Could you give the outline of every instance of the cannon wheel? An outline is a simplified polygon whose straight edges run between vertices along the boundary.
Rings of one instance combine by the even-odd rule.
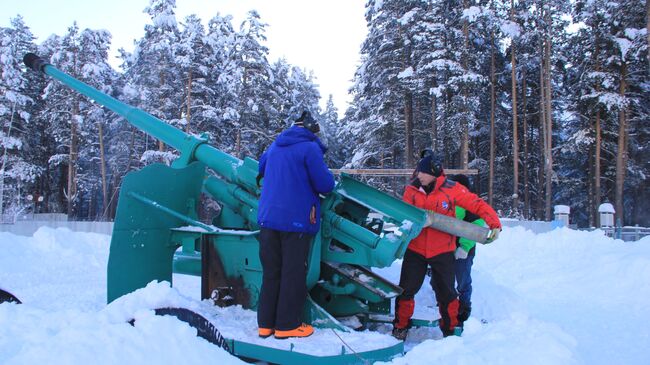
[[[16,297],[12,294],[2,289],[0,289],[0,303],[8,302],[12,303],[21,304],[22,302]]]
[[[188,309],[184,308],[167,307],[165,308],[161,308],[155,309],[155,314],[162,316],[168,315],[173,316],[189,325],[197,330],[197,336],[202,338],[213,344],[218,346],[231,353],[232,353],[228,342],[211,322],[201,315]],[[128,322],[132,325],[134,325],[135,319]]]

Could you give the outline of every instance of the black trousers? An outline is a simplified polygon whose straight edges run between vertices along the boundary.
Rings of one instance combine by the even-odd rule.
[[[275,230],[262,228],[259,237],[260,246],[259,253],[263,271],[263,276],[258,305],[258,327],[263,328],[270,328],[280,330],[291,330],[300,326],[303,309],[307,294],[306,280],[307,268],[307,260],[313,235],[302,233],[277,231]]]
[[[411,302],[414,306],[413,299],[420,289],[424,281],[428,267],[430,267],[432,273],[430,282],[437,301],[441,317],[440,326],[444,333],[451,333],[457,324],[458,306],[457,293],[455,287],[455,261],[454,252],[449,252],[437,255],[428,259],[421,255],[411,250],[406,250],[402,265],[399,286],[404,289],[403,293],[397,298],[397,316],[400,317],[400,312],[401,302]],[[401,313],[405,320],[409,319],[412,314],[412,309]]]

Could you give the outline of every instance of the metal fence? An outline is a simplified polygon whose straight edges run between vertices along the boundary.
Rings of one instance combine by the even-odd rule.
[[[623,227],[605,227],[599,228],[608,236],[616,239],[620,239],[624,241],[637,241],[642,238],[650,235],[650,228],[646,227],[630,226],[625,226]]]

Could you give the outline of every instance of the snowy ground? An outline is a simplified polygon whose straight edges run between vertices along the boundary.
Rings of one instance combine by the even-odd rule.
[[[562,228],[549,233],[535,234],[521,228],[507,228],[495,244],[479,247],[475,263],[474,276],[473,316],[467,323],[463,336],[436,340],[440,335],[437,330],[425,329],[412,331],[405,346],[409,351],[405,356],[392,360],[394,364],[517,364],[650,364],[650,236],[636,243],[625,243],[604,237],[600,232],[581,232]],[[254,313],[240,310],[215,311],[198,301],[200,286],[196,278],[176,275],[174,289],[163,283],[154,284],[106,305],[106,267],[110,236],[74,232],[64,229],[41,228],[30,238],[0,232],[0,287],[15,294],[24,304],[0,304],[0,364],[188,364],[205,363],[234,364],[243,362],[196,336],[194,329],[172,318],[155,316],[150,309],[164,305],[184,305],[212,315],[224,335],[248,336],[255,342]],[[416,299],[419,318],[434,316],[435,310],[430,287],[426,283]],[[298,341],[298,346],[324,348],[329,341],[340,350],[340,342],[333,334],[318,331],[315,337]],[[387,336],[375,333],[362,333],[349,338],[351,347],[361,349],[368,343],[393,341]],[[399,276],[399,260],[391,267],[377,271],[396,282]],[[131,318],[136,318],[135,327],[126,322]]]

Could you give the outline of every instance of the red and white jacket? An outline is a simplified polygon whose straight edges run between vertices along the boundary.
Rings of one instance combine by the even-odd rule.
[[[444,174],[436,179],[435,186],[429,194],[421,187],[410,185],[406,187],[403,197],[404,201],[422,209],[428,210],[455,218],[455,209],[457,205],[477,215],[486,222],[490,229],[501,228],[501,223],[494,209],[478,196],[470,191],[462,185],[446,178]],[[408,249],[420,254],[426,258],[430,258],[446,252],[453,252],[456,248],[456,236],[431,228],[424,228],[418,236],[409,243]]]

